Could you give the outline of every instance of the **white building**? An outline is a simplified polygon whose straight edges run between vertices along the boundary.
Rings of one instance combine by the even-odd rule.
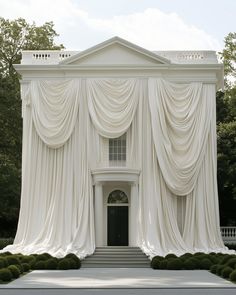
[[[22,75],[21,86],[22,94],[23,140],[22,193],[20,216],[17,233],[13,246],[7,248],[13,252],[34,253],[48,252],[58,256],[73,252],[82,257],[92,253],[96,246],[107,246],[120,245],[139,246],[147,255],[204,251],[225,251],[220,232],[216,172],[215,92],[223,84],[223,70],[214,51],[158,51],[152,52],[116,37],[81,52],[55,51],[23,51],[21,64],[14,67]]]

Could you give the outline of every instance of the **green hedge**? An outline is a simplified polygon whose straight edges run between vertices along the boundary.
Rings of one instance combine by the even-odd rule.
[[[31,270],[43,270],[45,269],[56,270],[79,269],[81,266],[81,262],[79,258],[75,254],[71,253],[60,259],[53,257],[48,253],[27,255],[17,254],[13,254],[9,252],[0,253],[0,282],[7,282],[17,278],[22,274],[30,271]]]
[[[177,269],[186,270],[191,270],[202,269],[211,271],[212,273],[220,276],[233,282],[236,282],[236,255],[232,254],[213,253],[207,254],[200,252],[194,254],[186,253],[179,257],[177,257],[173,254],[169,254],[164,257],[160,256],[156,256],[152,258],[151,263],[151,267],[154,269],[158,269],[179,270]]]

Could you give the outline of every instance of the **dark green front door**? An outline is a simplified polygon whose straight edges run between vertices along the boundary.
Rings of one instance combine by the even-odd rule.
[[[128,246],[128,206],[108,206],[108,246]]]

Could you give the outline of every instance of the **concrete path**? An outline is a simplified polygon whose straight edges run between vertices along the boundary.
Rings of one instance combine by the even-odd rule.
[[[0,295],[27,295],[31,294],[36,295],[55,295],[53,294],[61,295],[63,294],[72,295],[76,294],[81,295],[87,295],[91,294],[96,295],[105,295],[112,294],[116,295],[125,294],[164,294],[162,295],[175,294],[183,295],[192,294],[224,294],[231,295],[236,294],[236,285],[220,278],[206,271],[197,270],[193,271],[172,271],[145,269],[106,269],[96,268],[88,269],[61,271],[34,271],[6,285],[0,285]]]

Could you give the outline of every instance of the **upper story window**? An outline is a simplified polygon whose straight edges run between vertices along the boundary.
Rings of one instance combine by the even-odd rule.
[[[119,166],[125,166],[126,158],[126,134],[123,134],[121,137],[112,139],[109,139],[109,159],[110,165]]]

